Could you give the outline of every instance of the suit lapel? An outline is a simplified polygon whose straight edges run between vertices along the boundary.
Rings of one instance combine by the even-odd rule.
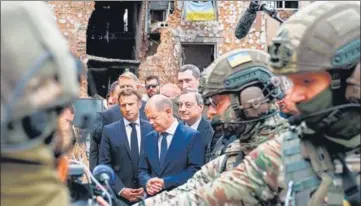
[[[204,142],[206,145],[211,141],[212,135],[207,134],[209,133],[209,129],[210,125],[207,123],[207,119],[206,121],[202,116],[202,118],[198,127],[197,130],[198,131],[200,132]],[[207,138],[209,139],[204,139]]]
[[[205,131],[203,132],[207,131],[209,126],[210,126],[208,122],[207,123],[207,119],[206,121],[202,116],[202,118],[198,127],[197,130],[200,131],[202,130],[202,132]]]
[[[149,147],[149,159],[154,170],[157,175],[160,176],[160,172],[161,172],[159,160],[158,149],[158,134],[157,132],[153,132],[153,136],[151,137],[152,139],[150,143],[151,144],[146,146]]]
[[[182,145],[182,127],[185,127],[181,124],[178,124],[177,128],[170,144],[169,148],[168,148],[166,156],[164,161],[164,165],[161,170],[161,173],[163,173],[166,169],[169,164],[171,159],[175,156],[177,155],[177,150],[180,145]]]
[[[118,134],[121,141],[125,147],[127,152],[129,156],[130,159],[131,157],[130,149],[129,145],[129,142],[127,136],[123,119],[122,119],[120,120],[119,121],[119,127],[118,127],[119,129]]]

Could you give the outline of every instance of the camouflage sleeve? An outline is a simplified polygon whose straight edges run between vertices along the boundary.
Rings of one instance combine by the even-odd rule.
[[[220,173],[221,166],[225,158],[225,155],[223,155],[209,162],[205,165],[201,167],[201,169],[194,174],[186,183],[170,191],[165,191],[153,197],[146,199],[145,202],[147,206],[156,206],[170,200],[171,199],[177,197],[177,196],[186,192],[191,193],[196,190],[196,189],[205,185],[218,177],[219,177]]]
[[[242,162],[242,163],[232,170],[222,173],[220,177],[213,181],[191,192],[184,193],[179,195],[168,202],[163,202],[162,205],[176,205],[178,206],[185,205],[259,205],[260,200],[268,202],[276,198],[279,185],[278,183],[282,160],[281,159],[281,139],[277,138],[264,143],[251,152]]]

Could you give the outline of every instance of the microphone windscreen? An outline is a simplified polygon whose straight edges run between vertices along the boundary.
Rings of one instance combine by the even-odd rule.
[[[239,39],[241,39],[245,37],[249,32],[256,18],[257,14],[257,12],[252,12],[248,9],[246,9],[246,10],[241,17],[236,27],[235,34],[235,36]]]
[[[115,174],[113,169],[110,167],[106,165],[98,165],[94,168],[93,173],[93,174],[96,179],[100,179],[98,178],[103,174],[107,174],[109,177],[110,178],[109,183],[112,183],[113,182],[115,178]]]

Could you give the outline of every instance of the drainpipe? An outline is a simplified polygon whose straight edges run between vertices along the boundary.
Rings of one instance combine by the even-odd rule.
[[[168,18],[170,14],[171,2],[172,1],[168,1],[168,7],[166,15],[166,17],[165,21],[168,22]]]
[[[146,0],[145,3],[145,8],[146,6],[145,10],[146,8],[145,15],[145,23],[144,30],[145,28],[144,33],[146,36],[148,33],[148,25],[149,27],[148,23],[149,25],[148,18],[148,6],[149,0]]]

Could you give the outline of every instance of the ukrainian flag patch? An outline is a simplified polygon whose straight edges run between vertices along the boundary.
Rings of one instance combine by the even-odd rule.
[[[227,59],[231,67],[233,68],[239,65],[249,62],[253,61],[252,60],[251,56],[247,53],[249,52],[240,52],[235,54],[234,54],[228,57]]]

